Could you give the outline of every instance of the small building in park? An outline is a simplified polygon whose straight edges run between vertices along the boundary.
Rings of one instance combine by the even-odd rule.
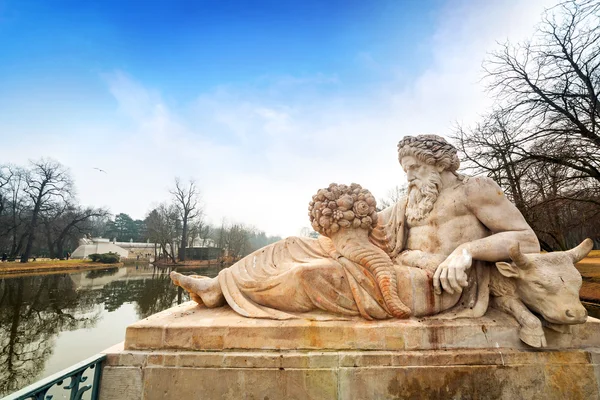
[[[71,258],[76,259],[81,259],[88,258],[90,254],[102,254],[111,252],[116,253],[122,258],[127,258],[129,255],[129,251],[104,238],[96,238],[88,239],[84,238],[79,240],[79,245],[75,251],[71,254]]]

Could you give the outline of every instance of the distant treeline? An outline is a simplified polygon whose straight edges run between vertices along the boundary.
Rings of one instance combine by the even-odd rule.
[[[120,242],[151,242],[159,244],[158,251],[175,261],[185,259],[185,247],[216,246],[222,248],[233,258],[238,258],[281,238],[268,236],[254,227],[239,223],[229,223],[225,220],[218,226],[207,225],[198,189],[193,180],[185,186],[176,178],[171,200],[149,211],[145,220],[135,220],[125,213],[111,215],[107,209],[81,206],[76,197],[72,176],[66,167],[55,160],[43,159],[31,162],[27,166],[0,165],[0,254],[6,253],[9,258],[18,258],[25,262],[33,257],[63,258],[78,246],[78,240],[86,235],[115,239]],[[176,249],[180,249],[179,254],[175,254]]]

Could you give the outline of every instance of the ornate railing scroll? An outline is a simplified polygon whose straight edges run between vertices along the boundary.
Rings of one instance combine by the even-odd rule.
[[[53,400],[53,395],[47,393],[55,386],[62,386],[62,390],[67,391],[66,396],[62,397],[71,400],[81,400],[84,394],[90,390],[91,400],[98,400],[99,388],[102,370],[102,362],[106,359],[106,355],[98,354],[68,368],[46,378],[32,384],[2,399],[3,400]],[[88,376],[85,376],[86,371],[93,372],[93,380],[88,383]]]

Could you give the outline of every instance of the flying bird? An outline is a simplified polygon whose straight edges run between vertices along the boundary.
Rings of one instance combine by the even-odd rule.
[[[95,169],[106,174],[108,173],[104,170],[96,167],[95,167],[92,168]]]

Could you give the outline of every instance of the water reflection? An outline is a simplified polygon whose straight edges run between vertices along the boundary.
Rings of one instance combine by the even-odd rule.
[[[39,275],[0,279],[0,397],[10,393],[117,343],[118,339],[108,343],[93,338],[102,337],[103,333],[96,331],[109,329],[124,333],[126,326],[133,322],[187,300],[187,295],[171,284],[168,274],[171,270],[139,265],[129,267],[87,271],[69,274]],[[128,304],[133,304],[135,315],[126,314],[114,324],[98,324],[102,319],[111,319],[109,314],[126,309]],[[207,276],[216,276],[221,267],[198,269],[183,269],[183,273],[197,272]],[[68,333],[82,330],[82,334],[73,336],[80,339],[80,343],[72,343],[68,340],[57,340]],[[77,359],[63,366],[60,359],[68,353]],[[52,368],[46,368],[52,358]]]
[[[50,276],[20,278],[0,281],[0,394],[5,394],[28,384],[43,371],[45,361],[52,354],[54,338],[58,332],[87,328],[94,325],[100,316],[99,312],[91,313],[94,302],[87,292],[78,293],[68,275],[48,275]]]

